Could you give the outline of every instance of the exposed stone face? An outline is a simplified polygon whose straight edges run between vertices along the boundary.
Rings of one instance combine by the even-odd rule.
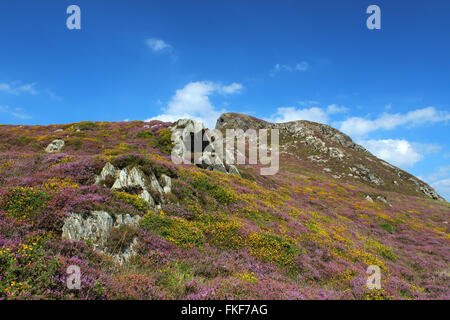
[[[128,214],[123,215],[121,214],[111,215],[107,212],[103,211],[92,211],[86,216],[76,213],[70,213],[68,217],[65,220],[62,229],[62,238],[74,241],[81,241],[86,240],[92,243],[95,250],[102,252],[107,252],[108,248],[106,246],[112,228],[117,228],[123,224],[131,226],[137,226],[140,219],[140,216],[131,216]],[[115,254],[113,256],[117,262],[121,263],[135,253],[133,251],[133,246],[137,243],[137,239],[134,239],[133,243],[124,252]]]
[[[171,154],[183,159],[186,152],[191,152],[191,158],[200,168],[232,174],[240,175],[238,170],[234,165],[230,165],[228,169],[224,163],[222,158],[216,155],[215,151],[218,143],[223,143],[223,141],[215,140],[214,144],[208,135],[203,123],[189,119],[183,119],[176,121],[170,128],[174,134],[173,140],[174,146]],[[195,143],[202,146],[202,150],[198,154],[194,152],[194,145]]]
[[[126,192],[132,190],[138,193],[141,198],[145,200],[155,209],[159,209],[161,204],[166,201],[165,194],[168,193],[164,191],[154,173],[152,173],[148,176],[140,169],[136,167],[119,169],[114,167],[111,163],[107,162],[103,168],[100,174],[96,179],[96,184],[100,184],[108,179],[112,179],[114,182],[110,190],[124,191]],[[154,199],[152,195],[158,195],[158,199]],[[165,180],[170,177],[166,176]]]
[[[164,192],[167,194],[171,192],[172,182],[171,178],[168,176],[164,174],[162,174],[161,177],[161,184],[163,187]]]
[[[435,199],[433,200],[445,201],[445,199],[440,196],[433,188],[426,184],[414,178],[409,178],[408,180],[412,182],[416,187],[416,189],[423,193],[430,198]]]
[[[65,142],[61,139],[55,139],[46,147],[45,151],[48,153],[54,153],[61,152],[65,145]]]

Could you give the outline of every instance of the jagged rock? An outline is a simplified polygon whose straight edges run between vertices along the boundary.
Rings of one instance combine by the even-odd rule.
[[[75,213],[70,213],[69,217],[66,218],[62,230],[62,238],[74,241],[85,240],[91,241],[93,243],[94,249],[102,248],[106,242],[108,238],[110,230],[114,223],[113,219],[107,212],[101,211],[92,211],[85,219],[81,214]]]
[[[329,155],[332,159],[333,158],[341,160],[344,158],[345,154],[338,148],[333,147],[329,147],[328,149]]]
[[[170,193],[171,191],[172,182],[170,177],[164,174],[162,174],[161,177],[161,182],[163,189],[166,194]]]
[[[432,199],[441,201],[445,201],[445,199],[440,196],[434,189],[425,183],[424,182],[420,182],[416,179],[412,178],[407,179],[412,182],[416,187],[416,189],[424,194],[428,197]]]
[[[372,198],[371,199],[370,195],[367,195],[366,194],[365,199],[370,202],[374,202]]]
[[[390,206],[391,208],[392,206],[387,200],[384,196],[378,195],[376,198],[377,200],[382,202]]]
[[[121,170],[116,168],[111,163],[107,162],[103,168],[99,176],[96,177],[96,184],[100,184],[107,179],[111,178],[115,181],[112,185],[111,190],[123,191],[127,192],[132,191],[148,202],[155,209],[160,209],[160,204],[166,202],[165,194],[168,193],[164,191],[154,173],[152,173],[148,176],[140,169],[136,167],[130,168],[125,168]],[[171,182],[170,177],[164,175],[163,181],[167,181],[169,178],[169,185],[166,184],[170,193]],[[153,198],[157,194],[157,199]]]
[[[223,143],[223,141],[214,140],[214,144],[211,140],[202,122],[189,119],[180,119],[170,127],[173,134],[172,137],[174,145],[172,150],[172,154],[185,160],[187,153],[191,153],[191,158],[197,166],[209,170],[232,174],[240,175],[238,169],[234,166],[229,166],[228,170],[224,163],[224,160],[215,155],[215,150],[218,143]],[[201,146],[200,152],[196,153],[194,149],[195,144]],[[226,151],[224,153],[226,156]]]
[[[150,187],[153,192],[157,192],[161,201],[159,201],[163,203],[165,202],[164,191],[162,187],[160,186],[159,182],[154,173],[151,173],[150,177]]]
[[[110,162],[107,162],[103,168],[99,176],[96,177],[96,181],[95,184],[99,184],[100,182],[109,179],[107,178],[117,179],[120,171],[115,168]]]
[[[232,174],[239,176],[241,176],[239,171],[236,166],[232,165],[229,165],[229,173]]]
[[[62,229],[62,238],[74,241],[81,241],[85,240],[90,242],[95,250],[102,252],[107,252],[106,244],[110,235],[111,228],[116,228],[123,224],[131,226],[137,226],[141,216],[131,216],[128,214],[123,215],[119,214],[111,215],[107,212],[103,211],[92,211],[86,216],[76,213],[70,213],[68,217],[65,220]],[[134,254],[133,247],[136,243],[138,239],[134,239],[133,243],[122,253],[115,254],[113,257],[117,262],[121,263]]]
[[[59,152],[64,148],[65,144],[65,142],[61,139],[54,139],[45,149],[45,151],[48,153],[54,153]]]

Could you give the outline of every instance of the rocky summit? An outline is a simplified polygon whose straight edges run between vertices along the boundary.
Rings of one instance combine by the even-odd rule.
[[[306,121],[271,123],[244,114],[226,113],[218,118],[216,128],[223,133],[223,139],[217,139],[199,122],[185,118],[173,123],[157,121],[89,122],[42,126],[0,125],[0,299],[449,299],[450,230],[448,223],[450,204],[426,183],[406,172],[376,157],[341,132],[327,125]],[[230,164],[225,158],[234,156],[234,150],[225,150],[223,158],[217,156],[218,150],[227,142],[226,129],[279,129],[279,169],[275,175],[260,175],[261,164]],[[192,164],[177,162],[196,140],[201,142],[201,152],[191,154]],[[376,289],[367,285],[368,270],[379,270],[382,284]],[[79,289],[67,284],[76,276],[79,281]],[[69,273],[75,267],[79,274]]]

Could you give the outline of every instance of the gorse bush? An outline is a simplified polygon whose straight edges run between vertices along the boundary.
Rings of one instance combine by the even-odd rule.
[[[155,138],[155,136],[153,132],[148,130],[145,130],[138,132],[136,136],[139,138],[149,139],[150,138]]]
[[[45,251],[40,237],[33,237],[23,242],[13,245],[0,247],[0,298],[17,299],[29,298],[44,293],[43,291],[56,285],[53,278],[57,273],[60,264],[58,257],[48,257],[49,253]]]
[[[205,234],[207,238],[209,243],[214,246],[226,249],[232,249],[236,250],[240,249],[246,245],[246,240],[241,233],[241,228],[240,224],[234,221],[220,221],[218,222],[209,224],[205,228]]]
[[[161,213],[148,212],[140,221],[140,226],[159,234],[164,238],[172,242],[181,247],[188,247],[199,246],[203,244],[204,240],[202,231],[197,228],[194,223],[178,217],[170,217],[166,215],[161,210]]]
[[[170,129],[163,129],[158,132],[159,133],[159,137],[157,138],[156,145],[160,150],[162,153],[166,154],[170,154],[172,150],[174,145],[172,141],[172,133]]]
[[[236,193],[232,190],[228,190],[221,186],[217,183],[213,183],[206,177],[201,176],[193,181],[192,185],[195,190],[205,192],[212,196],[219,203],[224,205],[228,205],[237,201],[238,197]]]
[[[271,234],[265,233],[266,234],[254,233],[249,236],[248,243],[250,249],[250,253],[254,256],[264,261],[273,262],[282,265],[288,266],[292,266],[298,251],[298,248],[295,241]]]
[[[380,227],[384,230],[390,233],[394,233],[396,229],[395,228],[395,227],[391,225],[392,224],[385,222],[387,223],[380,224]]]
[[[149,204],[144,200],[137,195],[133,195],[125,192],[115,191],[113,193],[113,197],[116,199],[120,200],[131,205],[138,211],[142,212],[146,212],[149,208]]]
[[[18,187],[4,192],[0,199],[0,208],[4,210],[6,214],[13,217],[17,219],[26,219],[30,218],[34,215],[38,214],[40,210],[44,208],[47,201],[50,197],[47,193],[34,189],[30,187]]]

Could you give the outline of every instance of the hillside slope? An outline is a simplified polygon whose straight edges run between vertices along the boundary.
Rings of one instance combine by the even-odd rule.
[[[38,126],[0,126],[0,298],[97,299],[450,299],[449,277],[450,239],[448,223],[450,204],[442,199],[429,186],[401,170],[383,162],[353,143],[348,137],[327,126],[304,121],[277,125],[239,114],[224,114],[219,118],[217,129],[278,127],[281,132],[282,155],[279,173],[273,176],[260,176],[258,166],[244,165],[238,167],[241,176],[202,169],[192,165],[173,165],[169,155],[172,148],[170,122],[86,122],[62,125]],[[381,290],[368,290],[366,284],[368,265],[379,265],[382,275]],[[66,285],[68,266],[79,266],[81,273],[80,290],[69,290]]]

